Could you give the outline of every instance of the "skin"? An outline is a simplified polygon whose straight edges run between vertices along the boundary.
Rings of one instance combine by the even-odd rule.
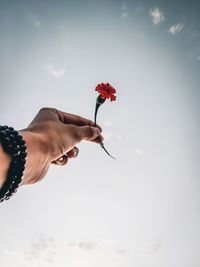
[[[32,184],[38,182],[47,174],[50,164],[54,164],[62,166],[67,164],[69,159],[77,157],[79,151],[76,145],[82,141],[87,140],[96,143],[102,142],[103,138],[101,134],[101,127],[90,120],[73,114],[63,112],[53,108],[42,108],[27,128],[19,131],[19,132],[23,137],[26,142],[27,148],[27,159],[22,184]],[[0,187],[2,186],[6,178],[7,173],[11,160],[10,156],[5,153],[0,144]]]

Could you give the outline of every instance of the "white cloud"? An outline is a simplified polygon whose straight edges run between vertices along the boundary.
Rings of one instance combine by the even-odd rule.
[[[78,243],[78,247],[81,249],[85,250],[86,251],[90,251],[96,248],[98,244],[96,243],[98,242],[92,242],[88,241],[90,242],[82,242]]]
[[[175,35],[181,31],[182,31],[183,27],[184,29],[184,24],[179,23],[175,25],[173,25],[171,26],[168,31],[170,31],[168,32],[172,34]]]
[[[125,11],[122,12],[122,16],[125,20],[128,16],[128,13]]]
[[[46,66],[46,68],[52,76],[56,78],[60,78],[63,77],[64,73],[65,75],[66,70],[64,69],[54,69],[56,68],[51,65],[47,65],[49,66]]]
[[[104,131],[106,132],[102,132],[104,133],[102,134],[104,138],[104,140],[107,140],[105,141],[113,139],[119,141],[123,139],[122,135],[120,133],[116,133],[109,131]]]
[[[42,24],[41,23],[39,20],[35,20],[34,23],[35,26],[38,27]]]
[[[36,27],[40,27],[41,26],[41,22],[36,15],[31,14],[31,16],[29,13],[28,17],[28,21],[31,22],[29,23]]]
[[[128,6],[124,3],[122,7],[122,16],[125,20],[128,16],[127,7]]]
[[[25,249],[4,250],[4,255],[6,256],[14,262],[15,262],[15,266],[46,266],[46,264],[51,264],[54,262],[55,258],[55,242],[53,238],[51,237],[38,236],[30,245],[30,246]]]
[[[51,237],[49,237],[39,236],[30,246],[28,249],[24,250],[24,256],[27,261],[34,261],[39,259],[43,261],[52,262],[55,254],[55,242],[53,238]]]
[[[135,248],[136,250],[146,254],[150,254],[155,253],[161,250],[162,248],[162,244],[159,242],[150,242],[146,241],[140,244],[135,245]]]
[[[87,252],[94,250],[98,245],[98,242],[94,241],[83,241],[79,242],[70,242],[66,245],[69,247],[83,250]]]
[[[165,19],[163,12],[158,8],[153,8],[155,9],[151,9],[149,12],[150,15],[152,19],[153,24],[156,25],[162,23]]]
[[[116,252],[118,255],[125,255],[127,252],[127,250],[125,249],[117,249]]]

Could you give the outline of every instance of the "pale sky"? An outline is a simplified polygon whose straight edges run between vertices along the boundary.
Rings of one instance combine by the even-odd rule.
[[[65,167],[52,166],[46,178],[40,183],[30,186],[24,186],[8,201],[0,204],[0,266],[5,267],[134,267],[200,267],[200,261],[200,166],[200,127],[199,123],[200,109],[200,22],[199,18],[200,8],[198,1],[115,1],[8,1],[1,0],[0,5],[0,104],[1,108],[0,122],[18,129],[25,128],[41,107],[48,106],[93,119],[96,97],[95,86],[100,82],[110,82],[117,90],[117,102],[107,102],[102,106],[98,115],[98,123],[102,126],[105,146],[118,160],[113,160],[106,155],[98,145],[85,142],[79,145],[80,153],[78,158],[70,161]]]

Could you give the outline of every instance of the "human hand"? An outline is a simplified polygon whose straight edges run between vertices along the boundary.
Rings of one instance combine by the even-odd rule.
[[[103,139],[100,126],[96,125],[92,121],[79,116],[63,112],[53,108],[42,108],[27,128],[20,131],[20,133],[26,141],[28,154],[27,158],[27,162],[24,175],[23,184],[35,183],[43,178],[47,172],[51,163],[58,165],[65,165],[69,159],[77,156],[79,151],[76,145],[83,140],[88,140],[93,142],[100,143]]]

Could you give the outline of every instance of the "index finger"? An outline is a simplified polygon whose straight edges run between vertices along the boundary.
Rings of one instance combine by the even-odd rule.
[[[59,110],[56,110],[58,114],[60,120],[65,124],[73,124],[77,126],[87,126],[98,127],[101,132],[102,130],[102,129],[99,125],[94,123],[93,121],[82,117],[77,115],[63,112]]]

